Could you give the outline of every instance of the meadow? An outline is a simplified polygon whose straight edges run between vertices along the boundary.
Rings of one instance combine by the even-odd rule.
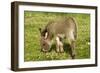
[[[25,38],[24,43],[24,61],[38,61],[53,60],[60,60],[71,59],[69,55],[68,50],[64,51],[64,53],[60,53],[60,54],[58,53],[54,50],[52,50],[56,48],[55,47],[49,52],[46,54],[43,52],[41,52],[40,41],[40,34],[39,30],[40,26],[42,28],[50,21],[55,20],[60,17],[73,17],[77,20],[78,26],[78,37],[76,43],[76,49],[75,47],[76,53],[76,59],[85,59],[90,58],[90,16],[89,14],[71,13],[58,13],[54,12],[56,13],[48,12],[39,12],[25,11],[24,14],[24,40]],[[66,49],[68,49],[67,47]]]

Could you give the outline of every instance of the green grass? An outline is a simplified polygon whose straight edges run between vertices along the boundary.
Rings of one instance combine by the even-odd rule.
[[[76,43],[76,58],[79,59],[83,59],[90,58],[90,45],[88,44],[90,41],[90,15],[88,14],[81,14],[77,13],[79,14],[65,13],[58,13],[42,12],[37,12],[25,11],[24,16],[24,20],[25,18],[24,23],[25,23],[24,25],[25,31],[24,29],[24,34],[25,38],[23,39],[25,39],[24,44],[24,60],[27,61],[37,61],[52,60],[59,60],[70,59],[68,52],[65,52],[60,54],[55,52],[55,50],[53,50],[50,52],[49,52],[46,54],[42,52],[41,51],[40,42],[39,44],[40,37],[40,33],[38,29],[40,27],[44,27],[48,22],[52,20],[56,20],[59,17],[69,16],[73,17],[77,20],[78,24],[78,37]]]

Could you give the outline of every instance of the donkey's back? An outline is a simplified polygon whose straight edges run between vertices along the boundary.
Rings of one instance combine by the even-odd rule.
[[[58,35],[62,37],[64,36],[65,37],[69,39],[75,40],[77,36],[77,24],[75,19],[71,17],[64,17],[64,18],[56,20],[57,21],[53,21],[49,23],[48,24],[46,27],[46,28],[49,33],[49,34],[54,36]]]

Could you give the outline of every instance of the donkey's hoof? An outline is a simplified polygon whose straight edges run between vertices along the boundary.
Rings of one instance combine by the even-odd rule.
[[[63,51],[60,51],[60,53],[64,53],[64,49]]]
[[[60,50],[56,50],[57,53],[60,53]]]
[[[72,55],[71,58],[74,59],[75,59],[75,55]]]

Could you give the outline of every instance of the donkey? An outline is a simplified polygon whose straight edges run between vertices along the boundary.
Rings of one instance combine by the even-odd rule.
[[[41,50],[44,52],[48,52],[51,47],[52,43],[52,39],[53,41],[55,38],[56,46],[56,51],[59,52],[64,52],[64,47],[63,49],[64,46],[62,41],[63,39],[67,39],[68,43],[70,46],[70,54],[72,59],[75,59],[75,42],[77,38],[77,25],[76,20],[72,17],[64,17],[57,20],[53,21],[52,21],[47,24],[44,29],[39,28],[41,36],[40,38]]]

